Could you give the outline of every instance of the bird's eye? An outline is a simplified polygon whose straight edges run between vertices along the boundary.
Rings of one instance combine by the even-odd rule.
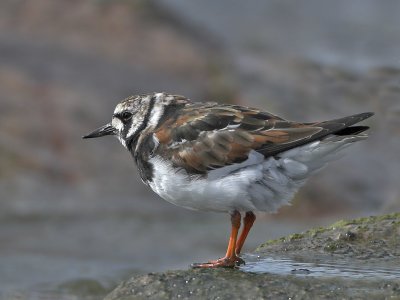
[[[122,121],[125,122],[129,121],[132,117],[132,113],[128,112],[122,112],[120,116]]]

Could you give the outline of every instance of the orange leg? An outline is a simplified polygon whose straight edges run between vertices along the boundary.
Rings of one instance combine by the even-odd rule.
[[[256,220],[256,216],[253,212],[249,211],[250,212],[246,212],[246,214],[244,218],[243,217],[244,224],[244,228],[243,226],[242,232],[236,244],[236,255],[239,255],[247,237],[249,232],[252,227],[255,220]]]
[[[241,216],[238,211],[234,211],[231,215],[231,220],[232,228],[228,246],[226,254],[223,258],[206,263],[194,264],[191,266],[194,268],[206,268],[227,267],[234,267],[239,264],[244,262],[236,255],[236,243],[239,230],[241,222]]]

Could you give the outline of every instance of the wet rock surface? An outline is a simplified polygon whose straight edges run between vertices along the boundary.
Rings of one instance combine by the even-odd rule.
[[[110,300],[147,299],[185,299],[189,298],[218,299],[258,299],[262,298],[285,299],[310,299],[325,298],[336,299],[342,297],[348,297],[369,299],[400,296],[400,284],[389,281],[374,282],[370,281],[339,279],[324,279],[290,276],[280,276],[265,274],[248,274],[230,270],[196,270],[194,271],[183,271],[169,272],[162,274],[151,274],[139,277],[135,277],[125,282],[104,299]]]
[[[237,269],[191,270],[183,270],[135,276],[122,283],[104,299],[110,300],[147,299],[186,299],[190,298],[225,299],[257,299],[262,298],[285,299],[336,299],[340,298],[363,299],[396,299],[400,297],[400,274],[395,271],[400,262],[400,213],[381,216],[364,218],[348,221],[340,221],[328,227],[312,229],[303,233],[291,235],[280,239],[269,241],[259,247],[255,253],[258,260],[279,254],[299,260],[306,260],[313,262],[328,260],[345,260],[348,268],[362,261],[365,266],[372,262],[370,272],[374,274],[373,268],[392,266],[392,276],[375,276],[351,275],[345,276],[329,274],[333,276],[315,275],[312,269],[294,269],[287,273],[251,272],[243,266]]]

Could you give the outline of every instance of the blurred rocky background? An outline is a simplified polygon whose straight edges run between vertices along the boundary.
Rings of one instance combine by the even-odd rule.
[[[224,215],[188,211],[171,205],[160,199],[141,183],[130,155],[113,139],[82,141],[81,136],[109,120],[116,103],[127,95],[159,91],[182,94],[193,100],[231,102],[262,108],[292,120],[315,121],[339,117],[365,111],[373,111],[377,114],[366,123],[372,127],[370,139],[353,147],[343,159],[333,163],[309,181],[294,200],[294,204],[273,216],[260,216],[246,248],[251,249],[265,240],[344,217],[376,214],[400,210],[400,52],[400,3],[396,1],[330,1],[304,0],[295,2],[276,0],[263,1],[99,0],[74,1],[70,0],[2,0],[0,8],[0,299],[96,299],[127,274],[186,267],[190,262],[222,256],[228,238],[229,218]]]

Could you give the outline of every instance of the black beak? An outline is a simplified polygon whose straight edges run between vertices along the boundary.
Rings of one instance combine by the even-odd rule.
[[[86,135],[81,138],[85,139],[92,138],[96,138],[108,135],[115,135],[115,130],[113,126],[109,123],[95,130],[87,135]]]

